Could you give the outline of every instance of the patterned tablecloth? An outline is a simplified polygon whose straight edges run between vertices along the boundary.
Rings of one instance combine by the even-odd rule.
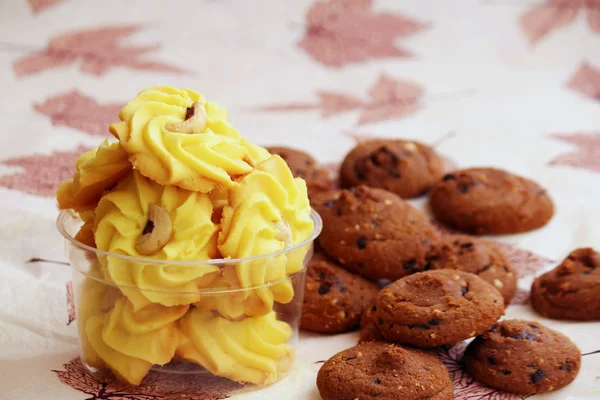
[[[574,383],[563,390],[534,399],[600,399],[600,323],[578,323],[547,320],[533,312],[527,298],[532,276],[554,265],[575,247],[600,245],[600,0],[333,0],[325,3],[313,0],[171,0],[3,0],[0,4],[0,119],[2,123],[0,158],[0,400],[67,399],[151,400],[180,398],[164,392],[142,392],[92,381],[74,358],[77,352],[75,324],[70,324],[67,288],[70,272],[67,266],[35,259],[64,261],[63,242],[54,225],[57,210],[53,195],[57,184],[71,174],[76,156],[109,136],[107,127],[123,104],[144,87],[161,84],[194,88],[228,107],[233,124],[253,141],[262,144],[285,144],[307,150],[333,168],[356,142],[369,137],[405,137],[430,143],[460,166],[494,165],[533,178],[549,189],[558,212],[549,225],[536,232],[495,238],[511,256],[522,277],[516,304],[508,308],[507,317],[534,318],[572,337],[584,354],[582,371]],[[328,337],[302,333],[298,368],[289,380],[261,392],[259,398],[319,399],[314,382],[321,361],[356,342],[356,333]],[[461,344],[448,351],[445,359],[456,385],[456,399],[523,399],[477,385],[460,367]],[[189,399],[219,398],[201,388],[190,389]],[[424,198],[413,203],[425,209]]]

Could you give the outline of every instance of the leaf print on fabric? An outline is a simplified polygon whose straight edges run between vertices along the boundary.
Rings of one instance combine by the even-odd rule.
[[[571,89],[580,92],[593,99],[600,101],[600,69],[596,68],[587,62],[584,62],[566,85]]]
[[[112,378],[100,380],[90,373],[81,362],[80,358],[75,358],[63,366],[64,370],[52,370],[61,382],[70,387],[91,396],[86,400],[219,400],[229,398],[228,393],[241,388],[241,385],[227,379],[205,374],[196,375],[190,374],[173,374],[150,371],[140,386],[127,385]]]
[[[511,305],[525,305],[530,304],[530,292],[527,290],[520,288],[518,288],[516,292],[511,301]]]
[[[400,119],[416,112],[422,105],[421,98],[424,92],[423,86],[406,80],[394,79],[384,73],[369,90],[367,99],[361,99],[347,94],[332,92],[317,92],[318,103],[300,103],[278,104],[261,107],[260,110],[271,112],[303,110],[319,110],[324,118],[350,111],[360,111],[358,125],[360,125],[394,119]]]
[[[544,2],[535,6],[527,11],[521,16],[520,21],[521,26],[531,43],[535,43],[540,40],[553,31],[564,27],[573,22],[582,9],[587,13],[587,19],[590,27],[595,33],[600,33],[600,0],[547,0]]]
[[[492,241],[503,253],[508,259],[512,266],[517,270],[519,277],[527,276],[538,271],[552,262],[552,260],[548,258],[528,250],[523,249],[504,243],[499,242],[492,240]],[[473,236],[452,228],[432,218],[431,222],[442,236],[450,234],[461,234],[467,236]]]
[[[522,400],[530,396],[523,396],[500,391],[496,389],[488,387],[476,381],[464,368],[462,361],[463,355],[467,347],[467,343],[463,341],[453,346],[445,346],[439,349],[439,354],[443,363],[447,368],[455,388],[453,400]]]
[[[27,55],[17,60],[13,65],[14,71],[18,77],[33,75],[51,69],[70,65],[80,60],[80,71],[99,76],[105,74],[111,68],[118,66],[136,70],[157,71],[180,73],[186,71],[178,67],[162,62],[146,60],[142,58],[146,54],[159,48],[157,45],[149,46],[124,46],[120,44],[120,40],[133,34],[140,30],[140,26],[118,26],[78,31],[58,36],[50,40],[46,49]]]
[[[68,92],[51,97],[47,99],[42,103],[35,104],[33,108],[37,112],[50,117],[54,126],[66,126],[83,131],[90,134],[97,135],[109,135],[108,126],[118,119],[118,114],[123,106],[122,104],[100,104],[92,98],[80,93],[76,89]]]
[[[303,49],[316,61],[331,67],[340,67],[349,63],[364,62],[371,59],[379,59],[395,57],[410,57],[412,53],[396,45],[397,39],[411,36],[428,27],[428,25],[397,13],[375,12],[372,8],[372,0],[331,0],[329,1],[317,1],[307,12],[305,34],[298,44]]]
[[[37,14],[44,11],[53,6],[63,1],[64,0],[27,0],[28,3],[31,9],[34,14]]]
[[[75,161],[80,155],[89,149],[82,147],[78,147],[75,151],[63,152],[54,152],[49,155],[36,155],[17,158],[0,161],[0,165],[15,167],[19,167],[20,171],[0,176],[0,186],[30,194],[50,197],[54,196],[60,182],[69,178],[75,172]]]
[[[595,132],[591,133],[559,134],[550,135],[553,138],[574,145],[574,150],[561,154],[548,163],[552,166],[566,166],[584,169],[591,172],[600,173],[600,132]]]

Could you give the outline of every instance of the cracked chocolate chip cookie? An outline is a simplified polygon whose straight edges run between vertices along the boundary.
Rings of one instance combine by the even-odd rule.
[[[488,331],[470,343],[465,353],[463,360],[468,371],[479,381],[489,386],[510,392],[521,394],[531,394],[548,392],[564,387],[575,379],[580,369],[581,357],[579,349],[567,337],[536,322],[520,320],[506,320],[497,324]]]
[[[429,223],[423,214],[393,193],[380,189],[359,186],[351,189],[321,193],[313,198],[312,204],[323,220],[323,230],[318,240],[324,251],[347,269],[371,279],[387,279],[394,280],[415,272],[426,270],[431,267],[430,262],[440,256],[440,239],[436,231]]]
[[[536,183],[530,180],[499,169],[489,168],[472,168],[453,172],[446,175],[432,189],[429,197],[431,209],[436,218],[458,229],[479,234],[496,234],[513,233],[529,231],[539,228],[547,223],[553,215],[554,211],[553,203],[547,192]]]
[[[399,400],[451,400],[453,396],[453,385],[449,377],[448,371],[435,354],[427,351],[381,342],[370,342],[360,344],[337,354],[324,363],[317,376],[317,386],[323,400]]]
[[[490,284],[473,274],[454,270],[438,270],[418,273],[403,278],[389,285],[378,293],[376,305],[376,323],[384,338],[392,342],[409,344],[421,347],[433,347],[455,343],[478,335],[490,329],[504,312],[504,301],[499,292]]]
[[[350,273],[342,268],[333,261],[328,259],[322,254],[316,253],[308,265],[306,279],[304,301],[301,320],[301,328],[322,333],[339,333],[351,330],[359,324],[362,313],[373,303],[379,290],[379,286],[358,275]]]
[[[359,343],[373,341],[385,341],[385,339],[379,330],[376,321],[376,312],[377,310],[375,302],[369,307],[365,310],[361,318],[360,325],[361,327],[359,339]]]
[[[447,244],[450,248],[450,256],[441,257],[431,262],[432,269],[454,269],[475,274],[487,282],[491,284],[500,292],[504,299],[505,305],[509,304],[517,289],[517,273],[508,260],[498,247],[489,241],[464,235],[448,235],[444,237]]]
[[[365,185],[388,190],[404,198],[411,198],[419,196],[428,191],[441,177],[444,171],[444,161],[432,148],[416,141],[410,141],[395,139],[377,139],[363,142],[357,145],[345,158],[342,164],[340,174],[342,186],[346,188],[361,185]]]
[[[600,320],[600,254],[591,248],[582,248],[574,251],[557,267],[534,280],[531,292],[531,303],[538,312],[549,318],[579,320]]]
[[[293,148],[272,146],[266,149],[272,154],[276,154],[282,157],[289,167],[295,177],[303,178],[306,182],[309,196],[310,197],[319,192],[333,189],[333,182],[329,175],[328,171],[320,166],[318,162],[310,155],[302,151]]]

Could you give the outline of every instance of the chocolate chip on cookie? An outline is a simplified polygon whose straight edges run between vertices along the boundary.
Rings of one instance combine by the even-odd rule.
[[[373,341],[385,341],[385,339],[379,330],[376,321],[376,304],[374,303],[369,307],[365,310],[361,318],[360,325],[361,327],[359,339],[359,343]]]
[[[504,299],[505,305],[509,304],[517,288],[517,274],[515,270],[511,265],[506,257],[496,245],[489,241],[464,235],[448,235],[444,237],[447,244],[450,248],[450,256],[441,257],[431,262],[432,269],[454,269],[475,274],[487,282],[491,284],[500,292]]]
[[[361,344],[338,353],[324,363],[317,376],[317,386],[323,400],[370,400],[374,399],[383,400],[451,400],[453,396],[453,385],[449,377],[448,371],[435,354],[427,351],[381,342],[370,342]]]
[[[510,392],[522,394],[531,394],[547,392],[559,389],[572,382],[580,371],[581,355],[579,349],[567,337],[536,322],[520,320],[504,320],[496,325],[490,330],[474,340],[467,348],[463,360],[468,371],[479,381],[489,386]]]
[[[430,147],[418,142],[395,139],[376,139],[360,143],[347,155],[342,164],[340,174],[342,186],[347,188],[363,184],[369,186],[388,190],[404,198],[413,198],[421,195],[430,189],[443,175],[444,167],[444,160]]]
[[[312,204],[323,220],[323,230],[319,238],[319,242],[328,255],[335,259],[347,269],[372,279],[389,279],[394,280],[412,273],[429,269],[431,261],[438,256],[440,238],[436,231],[429,223],[423,214],[393,193],[380,189],[359,186],[348,190],[335,191],[321,193],[313,198]]]
[[[574,251],[557,267],[534,280],[531,292],[531,303],[536,310],[546,317],[558,319],[585,320],[600,320],[600,254],[591,248],[582,248]]]
[[[286,147],[266,147],[271,154],[276,154],[282,157],[289,167],[295,177],[303,178],[306,182],[309,196],[310,197],[319,192],[333,189],[333,182],[329,175],[328,171],[320,166],[316,160],[310,155],[302,151]]]
[[[553,202],[545,191],[536,183],[530,180],[499,169],[489,168],[473,168],[453,172],[444,176],[442,180],[433,187],[430,193],[430,204],[433,214],[440,220],[460,230],[481,234],[488,233],[494,234],[523,232],[536,229],[546,224],[552,218],[554,211]]]
[[[301,328],[322,333],[341,333],[355,328],[359,324],[362,312],[373,303],[380,288],[376,284],[358,275],[352,274],[317,252],[308,265],[306,279],[304,301],[301,320]]]
[[[490,328],[504,312],[503,298],[493,286],[471,273],[453,270],[437,270],[418,273],[400,279],[380,291],[377,297],[376,322],[381,333],[388,341],[415,345],[421,347],[434,347],[447,344],[452,344],[480,334]]]

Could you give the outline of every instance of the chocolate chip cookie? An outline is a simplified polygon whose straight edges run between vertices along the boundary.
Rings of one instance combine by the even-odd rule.
[[[328,171],[320,166],[318,162],[310,155],[302,151],[286,147],[281,147],[273,146],[266,149],[272,154],[276,154],[282,157],[289,167],[295,177],[300,177],[306,181],[309,197],[319,192],[333,189],[333,182],[329,175]]]
[[[579,320],[600,320],[600,254],[591,248],[582,248],[574,251],[557,267],[534,280],[531,292],[531,302],[534,308],[543,315],[549,318]]]
[[[449,377],[448,371],[435,354],[427,351],[381,342],[371,342],[361,344],[338,353],[324,363],[317,376],[317,386],[323,400],[399,400],[451,400],[453,396],[453,385]]]
[[[389,279],[394,280],[412,273],[429,269],[431,261],[439,256],[439,237],[436,231],[429,223],[423,214],[391,192],[364,186],[359,186],[348,190],[327,192],[319,194],[313,198],[312,205],[323,219],[323,230],[319,238],[319,242],[328,255],[335,259],[347,269],[371,279]]]
[[[419,142],[394,139],[376,139],[359,143],[346,157],[342,164],[340,174],[342,186],[346,188],[365,184],[369,186],[388,190],[404,198],[411,198],[419,196],[428,191],[442,176],[444,172],[444,160],[430,147]]]
[[[498,247],[489,241],[464,235],[448,235],[444,237],[451,250],[451,256],[441,257],[431,262],[432,269],[454,269],[475,274],[487,282],[491,284],[500,292],[504,299],[505,305],[509,304],[517,289],[517,274],[514,268],[510,264],[508,260]]]
[[[490,329],[504,312],[504,301],[499,292],[490,284],[473,274],[454,270],[438,270],[418,273],[400,279],[380,291],[377,297],[376,322],[381,333],[388,341],[415,345],[421,347],[432,347],[456,343],[465,339],[476,336]]]
[[[432,189],[429,197],[431,209],[436,218],[458,229],[479,234],[498,234],[524,232],[536,229],[546,224],[552,218],[554,211],[553,203],[546,191],[533,181],[502,170],[491,168],[472,168],[453,172],[444,176]]]
[[[339,333],[351,330],[359,324],[362,312],[373,303],[379,290],[378,285],[358,275],[350,273],[342,268],[333,261],[327,259],[324,255],[316,253],[308,265],[306,279],[304,301],[301,320],[301,328],[322,333]]]
[[[379,330],[376,321],[376,304],[374,303],[369,307],[365,310],[361,318],[360,325],[361,327],[359,339],[359,343],[373,341],[385,341],[385,339]]]
[[[463,360],[468,371],[479,381],[489,386],[510,392],[521,394],[532,394],[552,391],[564,387],[575,379],[580,369],[581,357],[579,349],[567,337],[536,322],[520,320],[505,320],[496,325],[490,330],[474,340],[467,348]]]

